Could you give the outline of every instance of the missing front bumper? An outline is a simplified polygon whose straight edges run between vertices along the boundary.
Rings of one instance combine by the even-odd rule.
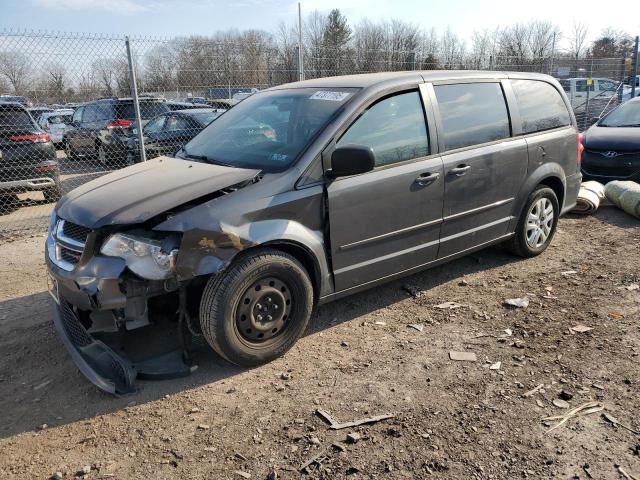
[[[63,298],[59,298],[59,302],[54,307],[54,324],[58,334],[79,370],[96,386],[104,391],[117,396],[133,393],[136,389],[135,382],[137,378],[156,380],[183,377],[188,375],[196,368],[185,362],[184,350],[179,349],[168,350],[145,359],[139,359],[135,362],[131,361],[124,353],[118,353],[108,345],[90,335],[82,324],[72,305],[67,302]]]

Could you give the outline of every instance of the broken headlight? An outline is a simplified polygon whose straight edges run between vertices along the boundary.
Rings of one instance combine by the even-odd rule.
[[[175,265],[175,261],[178,251],[175,247],[178,243],[173,239],[155,239],[133,234],[120,234],[112,234],[103,245],[100,251],[105,255],[124,259],[129,269],[141,277],[152,280],[162,280],[172,275]]]

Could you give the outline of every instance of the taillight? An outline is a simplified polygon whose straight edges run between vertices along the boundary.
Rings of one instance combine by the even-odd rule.
[[[36,166],[35,165],[34,170],[40,172],[57,170],[58,169],[58,165],[45,165],[41,166]]]
[[[45,133],[40,134],[36,134],[20,135],[10,137],[10,141],[22,142],[45,143],[50,141],[49,135]]]
[[[125,119],[115,119],[107,124],[106,127],[107,129],[118,128],[127,127],[131,127],[133,123],[132,121]]]
[[[582,155],[584,150],[583,141],[583,134],[578,132],[577,137],[577,164],[581,166],[582,159]]]

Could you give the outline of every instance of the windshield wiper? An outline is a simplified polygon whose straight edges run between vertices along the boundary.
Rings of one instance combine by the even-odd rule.
[[[233,165],[226,163],[221,162],[205,155],[189,154],[184,147],[182,150],[185,158],[190,159],[196,160],[203,161],[207,163],[214,164],[222,166],[226,166],[233,167]]]

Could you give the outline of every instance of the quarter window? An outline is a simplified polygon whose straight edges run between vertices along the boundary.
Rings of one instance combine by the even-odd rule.
[[[443,85],[434,86],[444,132],[445,150],[451,150],[498,140],[510,137],[510,126],[508,112],[500,83],[489,82],[485,83],[474,83]]]
[[[531,133],[570,125],[571,121],[570,116],[564,101],[560,94],[552,85],[542,81],[528,80],[512,80],[512,85],[519,107],[522,123],[523,133]]]
[[[337,143],[337,146],[353,144],[371,147],[375,155],[375,162],[376,166],[386,165],[422,157],[428,155],[429,151],[428,135],[420,95],[416,90],[386,98],[372,105],[353,123]]]

